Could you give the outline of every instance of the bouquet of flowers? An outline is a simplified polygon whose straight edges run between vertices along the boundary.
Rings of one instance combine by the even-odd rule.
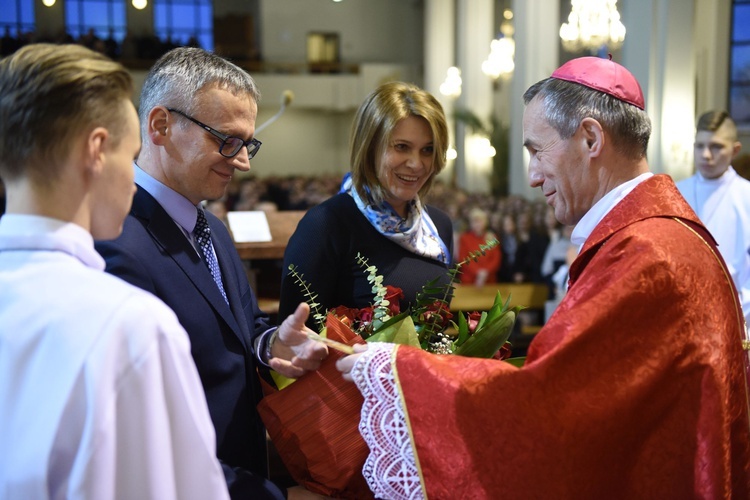
[[[327,496],[345,498],[372,498],[361,472],[369,450],[358,432],[359,417],[363,399],[356,386],[343,380],[335,367],[335,361],[344,354],[332,351],[318,371],[309,373],[295,381],[272,374],[279,390],[269,392],[258,407],[272,441],[293,478],[310,490]],[[399,300],[404,294],[399,288],[384,284],[376,268],[369,265],[365,257],[358,255],[357,259],[371,284],[374,298],[371,306],[357,310],[342,306],[323,312],[316,300],[316,295],[293,265],[289,270],[303,289],[318,327],[320,337],[350,346],[356,343],[377,341],[410,345],[438,354],[504,359],[510,355],[508,341],[519,307],[509,308],[510,297],[504,302],[498,292],[492,308],[488,311],[453,315],[449,306],[456,279],[462,265],[479,257],[499,242],[492,240],[450,270],[450,280],[448,286],[437,286],[434,281],[425,285],[408,311],[400,311]]]

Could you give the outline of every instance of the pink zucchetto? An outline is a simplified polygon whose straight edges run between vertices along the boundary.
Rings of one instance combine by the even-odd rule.
[[[636,78],[625,68],[610,59],[595,57],[581,57],[569,61],[554,71],[550,77],[580,84],[605,93],[644,110],[645,106],[643,92]]]

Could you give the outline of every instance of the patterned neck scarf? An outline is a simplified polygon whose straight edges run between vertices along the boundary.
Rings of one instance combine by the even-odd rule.
[[[346,192],[353,198],[358,208],[376,230],[385,237],[415,254],[433,259],[448,265],[450,264],[450,257],[447,247],[440,237],[437,228],[418,198],[407,204],[408,213],[406,219],[402,218],[385,200],[377,206],[369,196],[369,189],[367,201],[362,200],[357,191],[353,186],[350,173],[347,173],[342,183],[341,192]]]

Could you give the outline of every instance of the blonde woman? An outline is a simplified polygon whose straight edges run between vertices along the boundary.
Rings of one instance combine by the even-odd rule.
[[[401,310],[405,309],[425,283],[431,280],[447,284],[452,251],[452,222],[445,212],[421,203],[436,175],[444,168],[448,139],[446,119],[440,103],[428,92],[408,83],[392,82],[380,86],[365,99],[355,116],[350,139],[351,172],[345,179],[340,193],[308,211],[290,240],[284,257],[284,269],[293,264],[318,295],[317,301],[322,311],[342,305],[355,308],[368,307],[373,301],[372,286],[355,258],[360,254],[384,276],[384,284],[402,288]],[[304,298],[299,286],[291,276],[285,275],[281,286],[280,317],[291,313]]]

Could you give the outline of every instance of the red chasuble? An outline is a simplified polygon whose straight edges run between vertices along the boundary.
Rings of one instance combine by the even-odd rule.
[[[526,365],[521,369],[493,360],[430,355],[417,349],[399,348],[395,359],[397,383],[401,387],[425,494],[430,498],[750,498],[750,426],[745,366],[747,356],[742,347],[744,322],[734,287],[712,239],[667,176],[658,174],[637,186],[595,228],[572,267],[569,293],[531,344]]]

